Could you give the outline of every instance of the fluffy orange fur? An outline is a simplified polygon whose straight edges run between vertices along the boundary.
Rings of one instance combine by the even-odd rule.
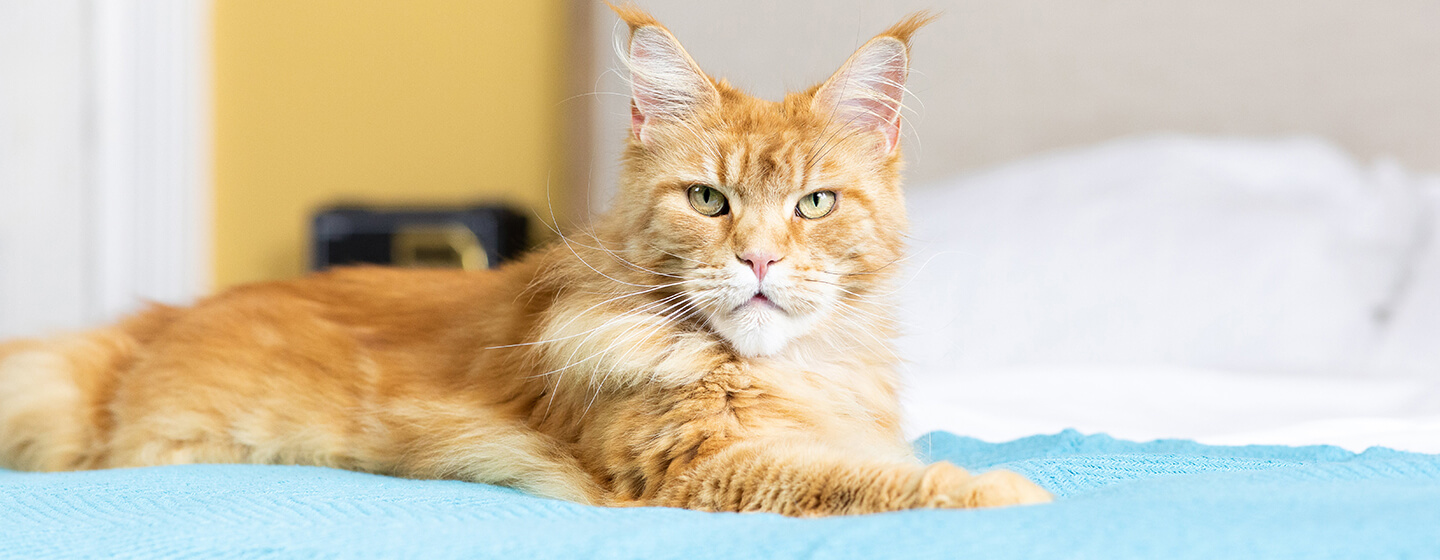
[[[702,73],[667,29],[634,7],[615,9],[632,29],[627,61],[634,81],[634,118],[615,207],[589,233],[575,234],[494,271],[474,272],[357,268],[229,290],[188,308],[155,307],[115,326],[67,336],[0,344],[0,463],[10,468],[51,471],[191,463],[256,463],[321,465],[408,477],[456,479],[512,486],[534,494],[592,504],[672,506],[712,511],[765,511],[801,516],[866,513],[910,508],[996,506],[1048,501],[1048,493],[1012,472],[972,474],[948,463],[921,465],[900,432],[890,298],[906,225],[900,189],[899,113],[911,34],[931,19],[913,15],[867,42],[829,81],[777,103],[756,99]],[[805,201],[834,203],[823,216],[801,215]],[[714,216],[694,198],[725,201]]]

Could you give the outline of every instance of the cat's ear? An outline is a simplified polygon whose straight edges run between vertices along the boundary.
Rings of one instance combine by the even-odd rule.
[[[842,67],[815,91],[811,109],[826,116],[832,122],[864,131],[879,133],[883,141],[883,150],[886,155],[893,154],[898,144],[901,121],[901,110],[909,66],[909,41],[914,32],[937,17],[926,12],[916,12],[861,46],[845,63]]]
[[[648,129],[657,122],[682,120],[696,111],[718,102],[719,93],[709,77],[705,75],[672,34],[649,15],[630,5],[611,7],[630,26],[631,34],[625,61],[630,70],[632,91],[632,131],[642,143],[649,143]]]

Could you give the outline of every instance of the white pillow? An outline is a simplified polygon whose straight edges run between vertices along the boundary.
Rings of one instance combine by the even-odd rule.
[[[1402,174],[1365,170],[1333,145],[1314,139],[1257,140],[1148,137],[1037,157],[957,179],[916,187],[907,192],[913,231],[910,280],[900,292],[905,336],[899,341],[903,355],[925,370],[958,370],[1020,365],[1099,364],[1165,364],[1295,373],[1314,372],[1353,373],[1371,364],[1381,324],[1418,228],[1417,192]]]
[[[1376,372],[1405,375],[1419,375],[1434,379],[1440,378],[1440,177],[1431,177],[1426,180],[1423,226],[1418,233],[1423,243],[1413,264],[1402,271],[1395,310],[1390,314],[1384,335],[1372,369]],[[1430,397],[1440,400],[1440,393]]]

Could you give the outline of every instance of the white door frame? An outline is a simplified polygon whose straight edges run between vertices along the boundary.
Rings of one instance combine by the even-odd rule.
[[[210,284],[210,52],[210,2],[206,0],[18,0],[0,5],[0,79],[0,338],[90,326],[139,308],[145,300],[185,304],[206,292]]]
[[[98,316],[103,319],[132,310],[143,300],[185,304],[201,294],[209,287],[211,110],[210,95],[210,3],[203,0],[95,0],[91,6],[96,140],[94,187],[96,299]]]

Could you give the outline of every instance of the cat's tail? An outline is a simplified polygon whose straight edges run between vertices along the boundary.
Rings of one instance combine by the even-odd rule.
[[[11,342],[0,347],[0,467],[33,471],[56,471],[83,468],[88,458],[87,451],[95,449],[95,443],[90,436],[89,420],[84,413],[86,398],[76,378],[76,368],[71,358],[83,358],[83,335],[56,340]]]
[[[178,313],[176,309],[157,305],[115,326],[48,339],[0,342],[0,467],[32,471],[60,471],[93,468],[103,463],[108,427],[108,407],[119,378],[134,361],[141,348],[158,333],[170,325]]]

